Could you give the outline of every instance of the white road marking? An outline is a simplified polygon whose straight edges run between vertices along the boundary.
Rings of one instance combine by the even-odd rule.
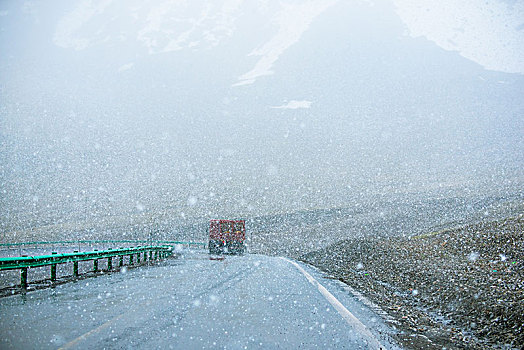
[[[280,258],[294,265],[307,279],[310,283],[316,286],[319,291],[326,299],[338,312],[350,326],[357,330],[361,335],[365,337],[368,343],[369,349],[386,349],[375,337],[363,323],[357,318],[324,287],[298,264],[295,262],[283,257]]]

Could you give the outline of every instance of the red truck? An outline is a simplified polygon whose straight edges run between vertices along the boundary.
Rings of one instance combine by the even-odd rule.
[[[210,220],[209,239],[209,254],[242,254],[246,251],[245,242],[245,220]]]

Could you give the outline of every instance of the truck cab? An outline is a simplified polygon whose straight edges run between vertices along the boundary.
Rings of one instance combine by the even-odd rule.
[[[246,251],[245,244],[245,220],[219,220],[210,220],[209,237],[209,243],[208,245],[210,254],[242,254]]]

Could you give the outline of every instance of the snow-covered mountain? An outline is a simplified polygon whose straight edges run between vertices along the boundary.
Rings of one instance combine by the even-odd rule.
[[[502,193],[522,188],[524,58],[523,3],[519,1],[456,2],[414,1],[313,0],[305,1],[167,1],[7,1],[0,3],[0,185],[0,230],[5,231],[115,215],[168,213],[183,216],[241,216],[315,208],[346,207],[376,194],[429,193],[444,195],[473,195],[476,191]]]

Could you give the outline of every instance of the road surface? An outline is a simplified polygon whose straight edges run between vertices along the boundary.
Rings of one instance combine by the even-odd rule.
[[[393,332],[380,316],[345,289],[340,282],[326,278],[323,274],[307,265],[282,258],[257,255],[227,256],[222,260],[214,259],[202,252],[185,252],[177,259],[169,259],[159,265],[132,269],[61,285],[55,288],[31,292],[25,295],[14,295],[0,300],[0,349],[129,349],[133,348],[162,349],[347,349],[399,348],[389,340]]]

